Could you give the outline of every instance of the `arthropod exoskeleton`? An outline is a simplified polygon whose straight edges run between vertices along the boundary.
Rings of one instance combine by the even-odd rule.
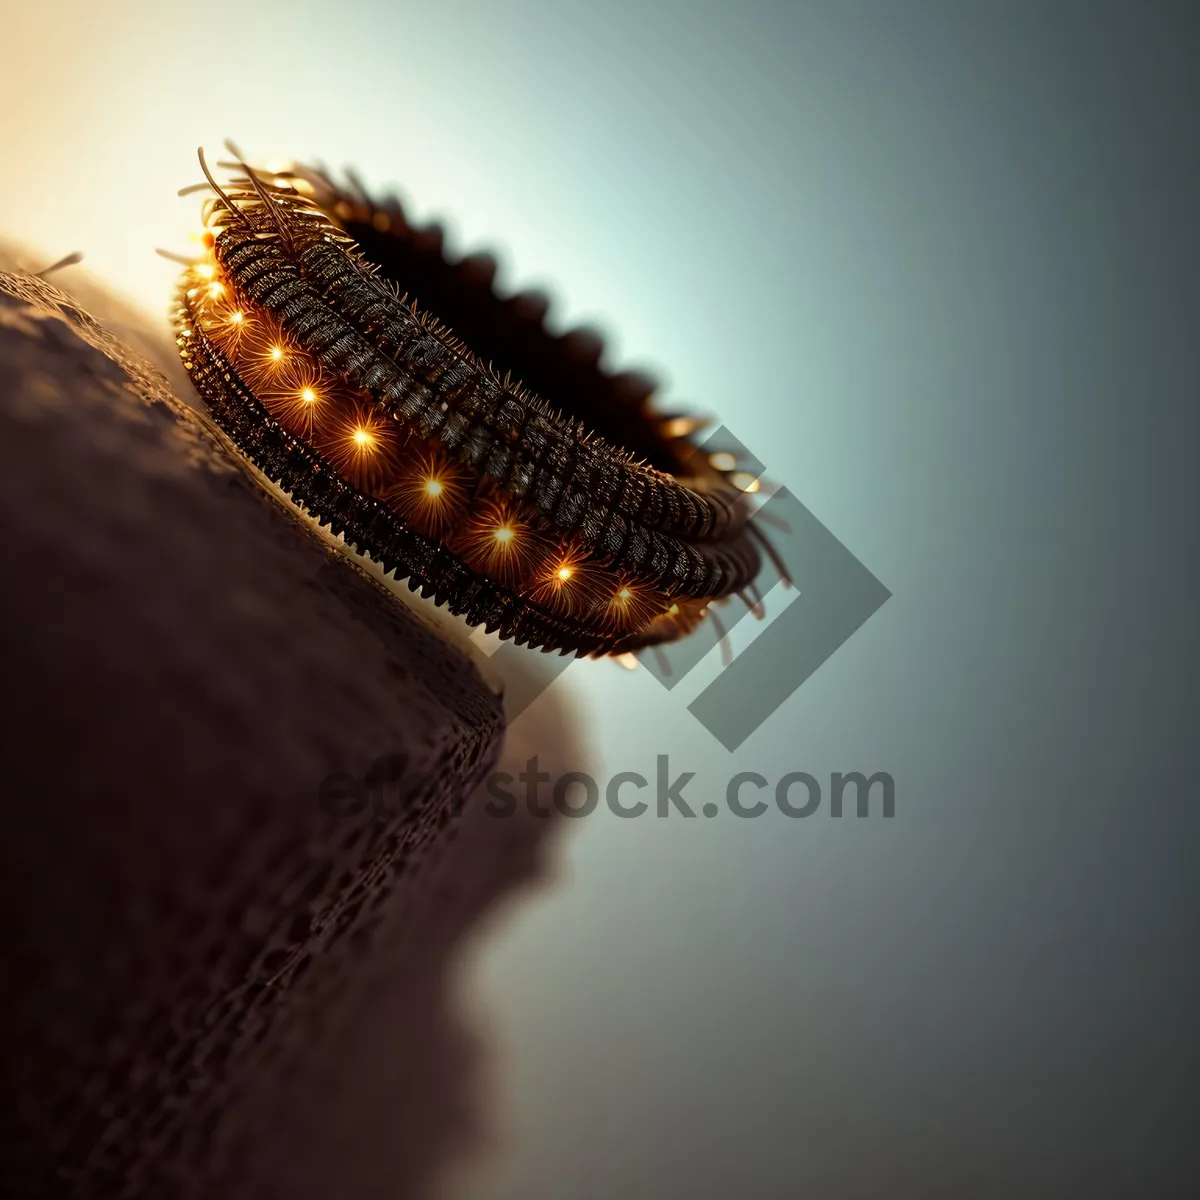
[[[232,162],[225,187],[206,174],[204,253],[185,267],[174,317],[183,362],[214,416],[246,456],[314,516],[412,587],[475,623],[527,645],[579,654],[621,653],[690,633],[716,600],[751,595],[761,557],[750,505],[730,465],[698,452],[690,439],[694,422],[654,411],[647,380],[601,370],[596,342],[585,334],[552,335],[543,324],[544,306],[536,296],[501,297],[492,289],[493,263],[483,255],[454,261],[444,254],[437,231],[411,227],[397,201],[374,202],[358,185],[339,187],[321,172],[292,165],[267,172]]]

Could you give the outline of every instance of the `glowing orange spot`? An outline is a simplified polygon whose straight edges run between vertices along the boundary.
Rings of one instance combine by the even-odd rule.
[[[304,388],[300,393],[300,399],[306,404],[312,404],[316,402],[317,398],[315,391],[311,388]]]
[[[699,426],[699,422],[691,418],[683,417],[677,417],[668,421],[665,426],[665,431],[669,437],[676,438],[685,437]]]
[[[571,577],[572,572],[570,567],[567,566],[563,566],[558,569],[557,574],[558,579],[565,581]]]
[[[274,362],[279,362],[283,360],[284,356],[284,350],[278,346],[273,346],[268,353],[268,357]]]
[[[506,524],[499,527],[493,532],[493,537],[496,542],[501,545],[507,545],[511,543],[516,533],[511,526]]]
[[[364,428],[360,426],[355,429],[352,436],[355,443],[359,448],[364,450],[372,448],[375,443],[375,439],[372,434]]]
[[[444,488],[443,484],[438,480],[434,478],[429,478],[424,485],[424,490],[427,495],[432,498],[436,498],[442,495]]]

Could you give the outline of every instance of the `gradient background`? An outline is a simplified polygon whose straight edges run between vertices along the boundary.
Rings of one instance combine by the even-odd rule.
[[[193,147],[233,135],[249,154],[354,163],[374,186],[396,183],[419,215],[447,217],[458,248],[503,247],[505,286],[554,285],[559,322],[595,321],[611,336],[611,363],[662,370],[670,397],[719,414],[895,596],[739,751],[728,755],[685,710],[718,666],[709,660],[669,696],[646,671],[575,665],[539,704],[570,698],[584,710],[603,771],[694,770],[689,802],[719,801],[733,772],[888,770],[897,782],[897,817],[619,820],[602,811],[568,829],[557,884],[496,916],[462,960],[463,1001],[495,1048],[490,1079],[499,1137],[461,1192],[473,1197],[754,1196],[1172,1196],[1197,1179],[1198,974],[1196,529],[1200,48],[1195,5],[974,3],[784,4],[224,3],[48,3],[6,10],[0,53],[0,229],[57,256],[79,247],[93,268],[160,318],[174,273],[151,248],[184,247],[197,207],[173,192],[198,178]]]

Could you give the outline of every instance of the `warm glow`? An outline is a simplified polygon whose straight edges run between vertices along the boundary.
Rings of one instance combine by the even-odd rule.
[[[275,346],[270,349],[268,357],[274,362],[279,362],[283,360],[284,356],[284,350],[280,346]]]
[[[215,268],[213,264],[209,263],[199,263],[195,269],[197,274],[202,278],[210,281],[215,273]]]
[[[437,478],[429,478],[424,485],[424,490],[429,497],[434,498],[441,496],[444,490],[444,485]]]
[[[759,480],[748,472],[738,472],[730,476],[730,482],[736,487],[746,493],[751,494],[758,492],[760,488],[760,484]]]
[[[559,580],[565,581],[571,577],[572,572],[570,567],[566,566],[561,566],[556,573]]]
[[[506,524],[499,527],[493,532],[493,537],[496,542],[501,545],[507,545],[511,543],[516,533],[511,526]]]
[[[374,446],[375,442],[373,435],[364,428],[360,426],[355,429],[353,435],[353,439],[356,445],[361,449],[368,449]]]
[[[672,604],[667,611],[668,615],[675,616],[679,614],[680,610],[679,606],[676,604]]]
[[[309,388],[304,388],[300,393],[300,399],[306,404],[311,404],[315,403],[317,396],[313,389]]]
[[[737,465],[737,459],[732,453],[723,451],[710,455],[709,461],[713,468],[719,471],[733,471]]]
[[[699,422],[691,418],[685,417],[677,417],[668,421],[665,426],[665,431],[670,438],[683,438],[699,427]]]
[[[245,319],[243,311],[238,310],[232,313],[229,319],[231,323],[238,325],[243,323]]]
[[[209,295],[214,298],[218,298],[223,295],[225,290],[224,286],[221,282],[217,281],[209,284]]]
[[[625,602],[632,598],[632,591],[627,587],[622,587],[617,594],[617,599],[623,602]]]

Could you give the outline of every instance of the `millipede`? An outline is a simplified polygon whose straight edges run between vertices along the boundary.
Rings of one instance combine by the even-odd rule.
[[[411,588],[473,624],[523,645],[577,656],[620,654],[680,638],[715,614],[710,607],[737,595],[757,611],[754,583],[766,543],[747,496],[758,487],[728,454],[705,454],[692,438],[700,422],[652,407],[653,384],[640,375],[601,371],[598,341],[586,333],[550,334],[540,296],[503,297],[494,289],[495,261],[481,254],[454,261],[443,249],[440,232],[411,225],[397,200],[374,201],[356,177],[341,185],[325,170],[293,164],[270,170],[254,168],[227,142],[235,161],[217,164],[230,173],[222,187],[198,152],[205,182],[180,194],[204,189],[202,254],[185,262],[172,319],[183,364],[212,415],[241,453],[315,519]]]

